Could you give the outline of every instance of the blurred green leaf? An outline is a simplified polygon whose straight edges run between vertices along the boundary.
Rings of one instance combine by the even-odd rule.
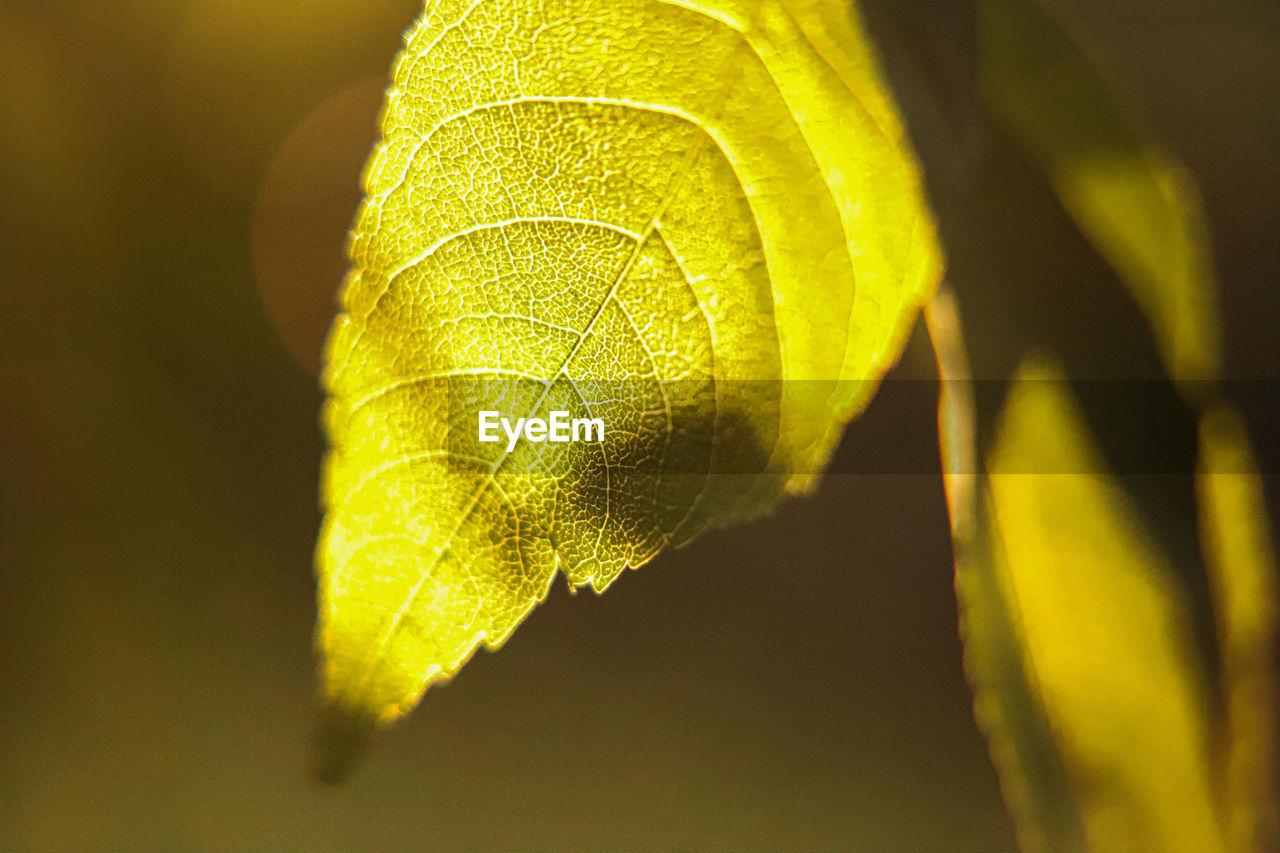
[[[1197,475],[1202,540],[1217,619],[1222,671],[1226,745],[1223,803],[1230,849],[1242,853],[1263,853],[1274,850],[1278,841],[1276,769],[1277,702],[1276,677],[1277,565],[1268,525],[1263,486],[1242,417],[1226,407],[1204,414],[1200,428],[1200,457]]]
[[[1215,283],[1207,227],[1193,179],[1176,157],[1154,138],[1097,65],[1038,0],[981,0],[980,86],[993,114],[1022,142],[1047,172],[1066,210],[1115,270],[1148,316],[1170,375],[1180,380],[1216,379],[1220,369],[1221,347]]]
[[[987,482],[978,472],[975,400],[959,309],[951,291],[945,286],[926,308],[925,315],[941,378],[938,417],[941,462],[950,518],[955,562],[955,584],[966,679],[972,688],[974,717],[985,738],[998,773],[1003,796],[1015,820],[1020,844],[1027,853],[1063,853],[1085,849],[1084,831],[1052,732],[1048,729],[1032,675],[1024,664],[1025,643],[1017,616],[1003,590],[992,552],[1001,543],[987,532],[991,523],[989,503],[977,499],[987,492]]]

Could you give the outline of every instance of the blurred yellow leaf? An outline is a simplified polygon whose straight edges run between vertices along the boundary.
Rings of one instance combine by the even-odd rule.
[[[1029,362],[1014,379],[986,464],[985,527],[972,548],[958,551],[969,587],[980,586],[978,593],[963,593],[969,673],[989,689],[976,697],[980,714],[986,702],[998,710],[988,721],[1022,728],[996,732],[993,753],[1000,771],[1014,773],[1012,802],[1027,849],[1092,851],[1096,853],[1213,853],[1224,849],[1213,793],[1210,752],[1209,702],[1189,628],[1183,589],[1139,521],[1125,492],[1108,477],[1062,376],[1055,368]],[[1046,767],[1065,778],[1065,792],[1040,784]],[[1024,694],[997,693],[1005,683],[1027,688]],[[1078,814],[1078,830],[1064,813],[1064,807]],[[1037,824],[1047,814],[1060,821],[1058,825]],[[1066,802],[1044,802],[1047,791]]]
[[[1157,343],[1171,375],[1180,381],[1217,378],[1221,362],[1217,297],[1206,223],[1193,179],[1176,157],[1157,142],[1081,48],[1037,0],[981,0],[981,86],[991,110],[1030,151],[1047,172],[1066,210],[1117,272],[1151,321]]]
[[[1276,715],[1275,651],[1277,610],[1276,565],[1262,485],[1242,418],[1236,412],[1224,408],[1203,415],[1200,426],[1200,456],[1197,477],[1202,543],[1217,617],[1226,718],[1225,812],[1231,851],[1258,853],[1274,850],[1277,844]]]
[[[990,552],[1001,546],[997,537],[985,535],[991,507],[976,500],[980,490],[986,495],[986,481],[978,474],[975,399],[958,304],[949,288],[943,287],[925,308],[925,318],[937,361],[940,381],[938,419],[940,455],[948,505],[956,567],[955,582],[966,679],[974,692],[974,718],[986,739],[999,776],[1002,794],[1014,818],[1021,847],[1028,853],[1083,851],[1084,835],[1054,738],[1045,723],[1036,688],[1024,663],[1025,644],[1016,615],[1011,609]]]
[[[481,643],[497,647],[543,596],[559,569],[572,583],[602,590],[622,572],[712,526],[757,516],[786,491],[807,488],[850,418],[897,355],[915,310],[936,284],[940,260],[910,152],[897,129],[883,127],[891,109],[871,65],[845,64],[841,75],[812,46],[819,23],[799,27],[785,3],[580,0],[556,2],[434,3],[409,33],[383,112],[383,137],[365,171],[365,199],[351,243],[352,267],[327,349],[325,520],[317,553],[325,695],[338,720],[356,727],[389,722],[412,708],[428,685],[453,674]],[[512,420],[560,411],[605,421],[604,443],[479,442],[480,410],[498,410]],[[829,52],[864,38],[851,17],[823,43]],[[329,775],[341,774],[347,743],[331,743]],[[881,93],[869,109],[859,100],[864,91]]]

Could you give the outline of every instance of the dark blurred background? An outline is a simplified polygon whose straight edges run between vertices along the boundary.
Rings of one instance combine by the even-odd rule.
[[[569,595],[562,583],[498,654],[479,654],[450,686],[430,691],[420,709],[382,740],[350,784],[325,789],[307,775],[314,706],[312,547],[318,524],[318,353],[344,267],[343,246],[389,63],[419,5],[409,0],[96,0],[0,4],[0,792],[0,850],[694,850],[1009,851],[1014,840],[963,683],[943,494],[934,474],[838,474],[757,524],[708,536],[621,579],[606,596]],[[874,0],[865,5],[923,158],[982,375],[1004,373],[1034,336],[1056,346],[1079,374],[1156,379],[1160,372],[1139,314],[1063,212],[1037,168],[984,114],[975,80],[974,10],[968,2]],[[1274,380],[1280,312],[1280,27],[1276,9],[1237,0],[1047,0],[1200,180],[1224,291],[1229,375]],[[840,453],[937,460],[928,397],[885,394],[850,431]],[[930,358],[918,332],[895,378],[927,378]],[[1167,533],[1186,522],[1156,506],[1152,523]]]

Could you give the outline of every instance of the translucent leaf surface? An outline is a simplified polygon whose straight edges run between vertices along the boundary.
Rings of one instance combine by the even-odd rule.
[[[481,643],[498,646],[546,592],[557,572],[600,591],[622,572],[710,527],[760,514],[784,492],[805,489],[898,350],[915,309],[934,287],[940,262],[914,166],[869,60],[833,66],[812,44],[822,25],[775,2],[676,3],[600,0],[537,2],[432,2],[408,35],[383,114],[383,137],[365,172],[366,197],[351,241],[352,268],[328,347],[326,425],[331,445],[323,485],[327,514],[319,545],[320,647],[327,701],[345,721],[388,722],[412,708],[428,684],[452,675]],[[480,443],[476,415],[486,408],[514,419],[560,410],[606,422],[604,443]],[[868,56],[855,20],[842,14],[843,28],[822,42],[836,56]]]

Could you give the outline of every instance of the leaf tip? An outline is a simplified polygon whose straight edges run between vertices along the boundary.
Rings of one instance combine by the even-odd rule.
[[[313,775],[316,780],[327,785],[337,785],[348,779],[363,756],[378,728],[377,718],[366,711],[342,704],[329,702],[325,705],[320,714],[313,740]]]

